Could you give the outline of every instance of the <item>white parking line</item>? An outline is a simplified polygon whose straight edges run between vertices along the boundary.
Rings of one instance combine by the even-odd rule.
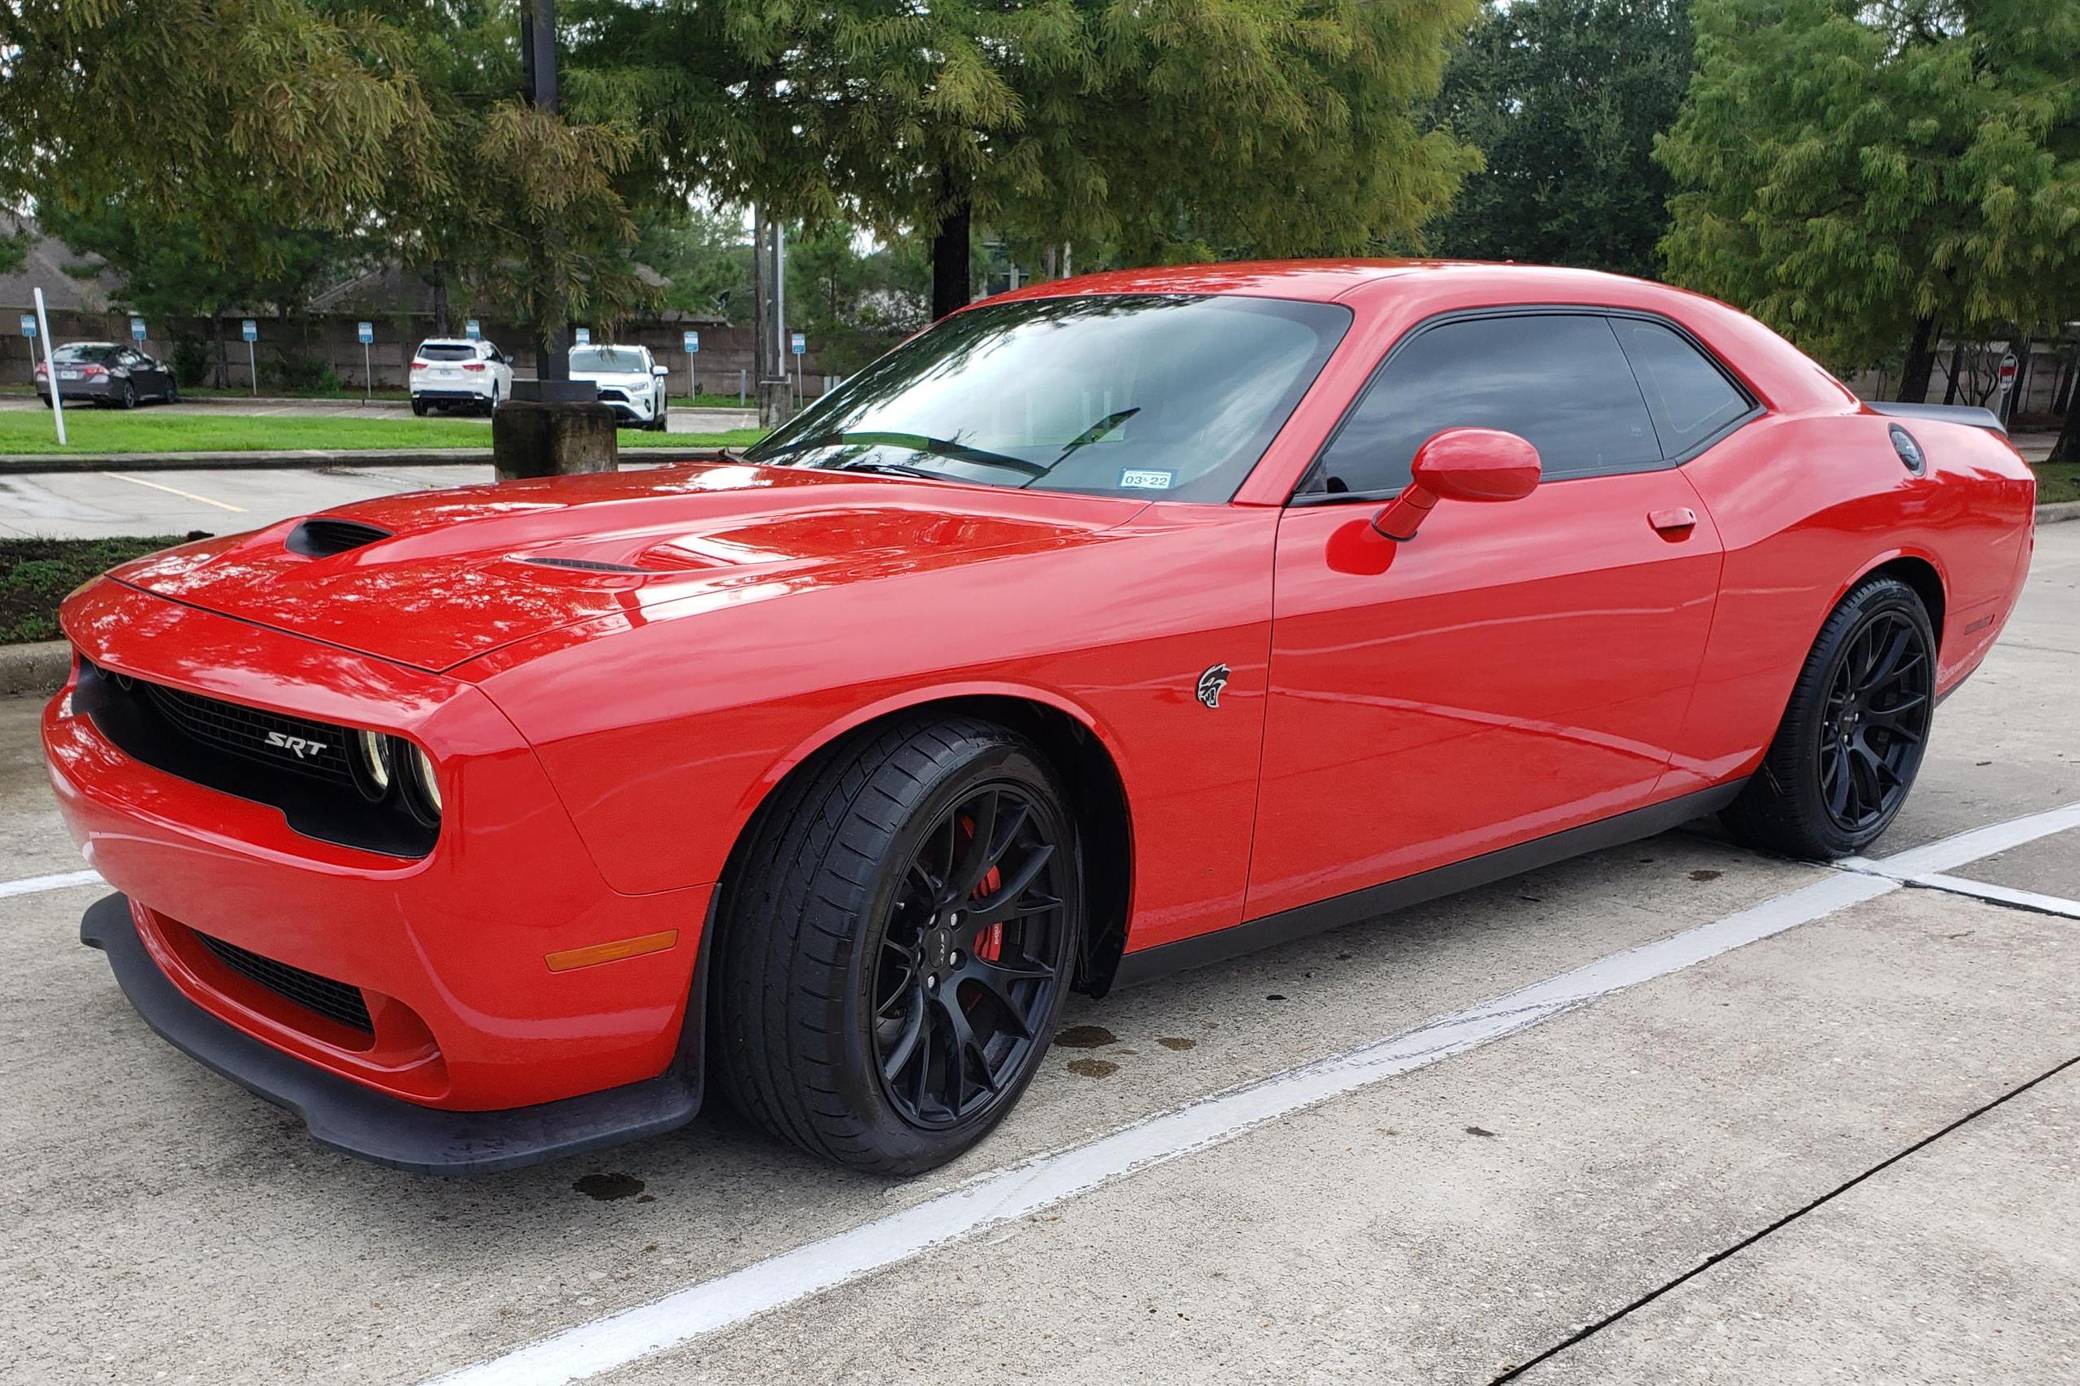
[[[234,513],[246,513],[244,508],[157,482],[129,475],[103,471],[100,475],[169,493],[193,501],[212,506]]]
[[[2080,920],[2080,901],[1939,873],[1929,873],[1909,879],[1908,884],[1970,896],[1994,902]]]
[[[1901,888],[1895,863],[1910,863],[1919,874],[1975,859],[2080,824],[2080,803],[1938,842],[1839,874],[1662,940],[1620,952],[1366,1046],[1187,1105],[1088,1143],[989,1174],[905,1210],[443,1375],[438,1386],[553,1386],[610,1371],[916,1256],[947,1242],[1046,1208],[1136,1172],[1230,1140],[1266,1122],[1514,1034],[1564,1012]]]
[[[91,870],[83,870],[18,879],[0,883],[0,897],[24,895],[72,887],[96,882],[101,879],[98,872]]]

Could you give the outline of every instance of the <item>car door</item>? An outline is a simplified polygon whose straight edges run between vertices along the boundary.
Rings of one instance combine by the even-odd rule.
[[[1395,347],[1346,415],[1281,520],[1275,563],[1274,627],[1263,769],[1248,908],[1253,918],[1333,897],[1638,808],[1651,801],[1690,703],[1717,595],[1722,550],[1709,516],[1678,465],[1688,454],[1664,443],[1611,319],[1601,313],[1550,309],[1454,315],[1420,327]],[[1409,543],[1364,542],[1376,508],[1407,483],[1415,448],[1442,429],[1462,425],[1507,429],[1540,449],[1543,481],[1528,498],[1496,504],[1441,501]]]

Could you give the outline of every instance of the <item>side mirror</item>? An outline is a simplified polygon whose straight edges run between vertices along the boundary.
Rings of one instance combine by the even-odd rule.
[[[1386,538],[1402,543],[1413,538],[1419,525],[1439,500],[1494,502],[1521,499],[1536,489],[1541,477],[1541,461],[1534,446],[1520,436],[1500,430],[1462,427],[1446,429],[1432,436],[1415,452],[1409,485],[1373,517],[1373,529]]]
[[[653,365],[651,373],[655,378],[666,378],[669,374],[669,369],[663,365]]]

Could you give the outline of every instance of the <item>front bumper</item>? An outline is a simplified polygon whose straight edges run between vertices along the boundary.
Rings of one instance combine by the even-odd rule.
[[[129,936],[159,980],[190,1008],[243,1037],[238,1067],[199,1055],[266,1096],[283,1090],[282,1071],[307,1073],[286,1091],[361,1089],[367,1110],[430,1112],[403,1123],[414,1130],[447,1116],[537,1110],[655,1081],[679,1093],[669,1105],[653,1091],[642,1119],[620,1134],[640,1135],[672,1105],[688,1118],[697,1095],[689,1056],[700,1031],[692,984],[711,891],[704,885],[632,897],[613,891],[600,876],[533,754],[500,713],[469,685],[306,641],[101,581],[66,603],[66,630],[100,667],[210,696],[347,726],[370,726],[411,735],[443,761],[448,813],[428,855],[405,859],[307,837],[290,828],[280,809],[190,781],[124,755],[71,701],[76,679],[47,706],[42,727],[47,765],[62,817],[91,865],[131,900]],[[223,964],[219,944],[316,977],[366,1005],[359,1030]],[[660,951],[558,970],[550,956],[669,931],[676,940]],[[332,1143],[411,1167],[436,1167],[425,1161],[341,1141]],[[170,1034],[126,976],[123,985],[160,1032]],[[540,1141],[539,1159],[567,1148],[561,1136]],[[253,1045],[272,1056],[251,1081]],[[310,1114],[300,1097],[277,1099]]]
[[[416,1172],[456,1175],[495,1173],[668,1131],[692,1121],[701,1104],[698,1066],[676,1066],[658,1078],[534,1106],[499,1111],[457,1112],[427,1108],[380,1094],[277,1050],[211,1014],[182,993],[156,962],[140,936],[136,909],[119,893],[91,905],[81,921],[81,942],[104,952],[123,993],[152,1029],[183,1052],[266,1100],[298,1114],[318,1143],[374,1162]]]

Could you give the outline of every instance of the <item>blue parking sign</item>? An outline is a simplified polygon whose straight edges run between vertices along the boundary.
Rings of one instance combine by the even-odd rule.
[[[259,336],[256,320],[248,318],[241,321],[241,333],[242,339],[248,342],[256,342]]]
[[[359,321],[357,325],[357,335],[360,342],[365,345],[372,344],[374,338],[373,323],[368,321]]]
[[[480,321],[475,318],[468,318],[465,324],[465,334],[467,339],[473,341],[481,340],[481,330]]]
[[[134,340],[140,344],[147,339],[147,330],[145,320],[139,316],[131,316],[129,320],[130,332]]]
[[[24,337],[32,340],[37,337],[37,327],[35,315],[31,313],[24,313],[20,315],[20,331]]]
[[[577,327],[574,331],[574,346],[587,346],[591,344],[591,335],[588,327]]]
[[[698,330],[684,330],[683,335],[683,349],[686,354],[697,354],[700,348],[700,340]]]
[[[806,351],[806,338],[803,332],[793,332],[791,336],[791,345],[792,353],[798,356],[804,355]]]

